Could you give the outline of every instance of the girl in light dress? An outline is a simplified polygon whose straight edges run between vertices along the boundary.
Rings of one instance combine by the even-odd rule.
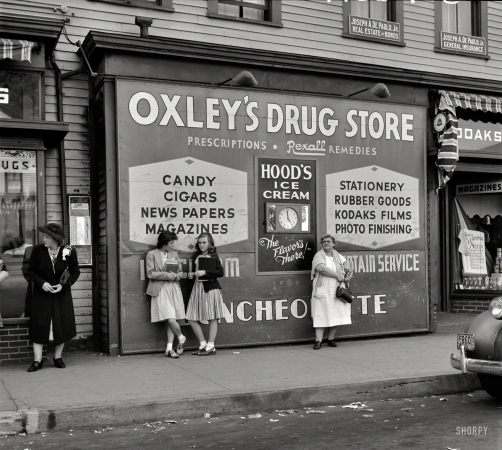
[[[196,246],[197,252],[195,262],[196,271],[187,273],[190,279],[195,276],[195,283],[192,290],[186,313],[186,318],[190,323],[194,332],[200,343],[199,349],[193,352],[194,355],[204,356],[209,355],[215,355],[216,351],[214,344],[217,332],[218,319],[224,317],[224,308],[220,284],[216,278],[223,277],[224,273],[223,267],[217,253],[213,238],[210,233],[203,233],[198,236]],[[200,270],[200,262],[202,258],[213,258],[215,269],[207,270]],[[201,326],[201,323],[209,323],[209,338],[206,342]]]
[[[186,337],[182,333],[177,320],[185,319],[185,312],[182,294],[179,283],[182,273],[179,269],[180,258],[174,247],[174,242],[178,239],[175,233],[168,231],[159,233],[157,245],[157,249],[147,252],[146,263],[147,277],[150,279],[146,293],[151,296],[151,323],[167,321],[167,346],[165,351],[166,357],[177,358],[183,353],[183,347],[186,341]],[[178,337],[177,351],[173,350],[174,335]]]

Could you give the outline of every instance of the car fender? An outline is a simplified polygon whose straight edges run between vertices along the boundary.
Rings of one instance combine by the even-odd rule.
[[[466,352],[466,356],[469,358],[500,361],[502,360],[502,320],[498,320],[493,317],[489,311],[485,311],[474,318],[470,324],[466,327],[465,332],[474,335],[475,341],[475,350]]]

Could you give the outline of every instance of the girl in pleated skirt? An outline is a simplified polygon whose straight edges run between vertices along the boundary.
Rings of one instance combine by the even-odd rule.
[[[178,269],[180,261],[178,254],[174,248],[174,243],[177,238],[176,234],[170,231],[164,231],[159,234],[158,238],[157,249],[148,252],[146,258],[147,275],[149,279],[147,294],[151,296],[151,323],[167,321],[167,346],[165,352],[166,356],[172,358],[178,358],[183,352],[183,348],[186,338],[182,333],[177,320],[185,319],[185,312],[182,294],[179,283],[181,276],[181,270]],[[178,337],[178,344],[176,350],[173,349],[174,335]]]
[[[224,269],[218,256],[212,235],[209,233],[203,233],[198,236],[196,246],[197,252],[195,262],[195,272],[189,272],[187,276],[191,279],[195,276],[195,283],[192,290],[186,313],[186,318],[190,323],[195,334],[200,343],[199,349],[193,352],[194,355],[204,356],[209,355],[215,355],[216,349],[214,344],[217,333],[218,320],[224,316],[224,308],[220,284],[216,278],[224,276]],[[199,269],[204,264],[200,261],[204,258],[211,258],[215,260],[211,263],[204,266],[213,266],[213,268],[206,270]],[[201,323],[209,323],[209,331],[208,340],[206,341],[201,327]]]

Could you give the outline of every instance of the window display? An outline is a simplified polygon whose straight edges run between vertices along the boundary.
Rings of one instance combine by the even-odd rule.
[[[36,73],[32,73],[9,71],[0,71],[0,119],[25,120],[40,120],[40,86],[41,76]]]
[[[0,256],[9,271],[9,277],[0,285],[0,313],[4,319],[25,317],[29,316],[30,290],[24,275],[23,269],[31,253],[31,248],[35,244],[37,220],[36,157],[36,152],[0,150]]]
[[[451,235],[452,249],[452,275],[455,290],[502,290],[502,175],[481,173],[472,174],[464,173],[455,180],[453,199],[451,203],[452,231]]]

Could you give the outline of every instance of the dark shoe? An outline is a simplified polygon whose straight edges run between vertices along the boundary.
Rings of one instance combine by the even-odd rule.
[[[33,362],[27,371],[28,372],[34,372],[43,368],[43,358],[42,361],[39,362],[35,361]]]
[[[333,340],[329,340],[329,338],[327,341],[327,345],[331,347],[337,347],[337,345],[335,341]]]
[[[216,349],[214,346],[212,349],[208,350],[206,350],[206,348],[198,352],[199,357],[200,356],[215,355],[216,353]]]
[[[193,355],[197,355],[197,356],[201,353],[199,352],[205,351],[205,347],[202,349],[198,349],[193,351],[192,354]]]
[[[53,358],[54,363],[55,367],[62,369],[64,369],[66,367],[62,359],[63,358],[57,358],[59,359]]]
[[[313,348],[314,350],[318,350],[322,348],[321,347],[322,342],[320,341],[316,341]]]

